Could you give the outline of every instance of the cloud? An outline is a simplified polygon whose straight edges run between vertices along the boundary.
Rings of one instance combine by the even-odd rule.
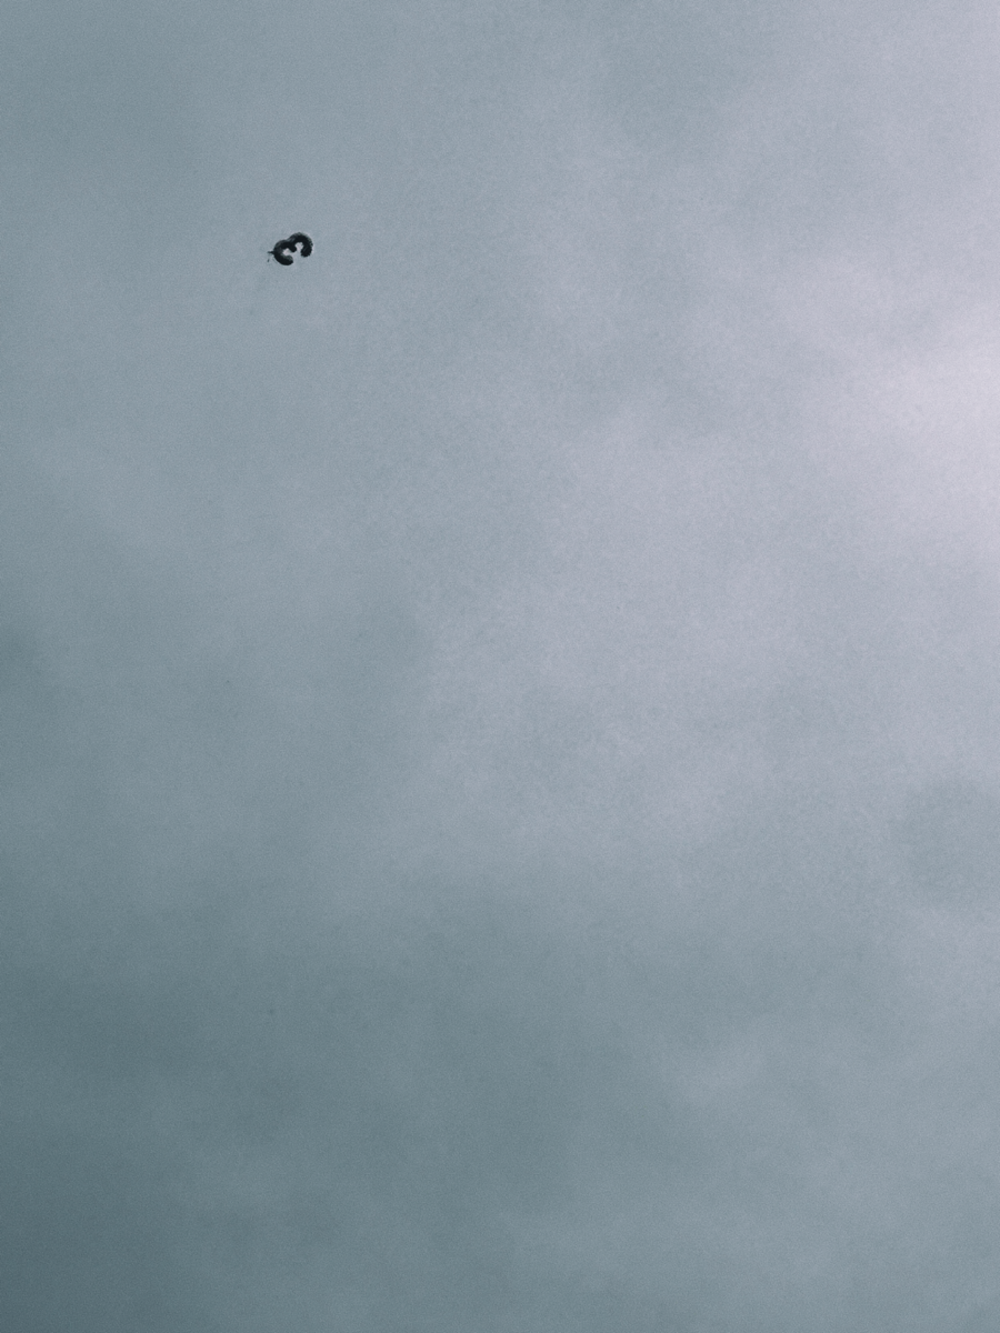
[[[993,1027],[996,650],[992,459],[994,330],[991,15],[927,5],[827,15],[799,6],[513,8],[424,4],[411,12],[205,7],[158,24],[51,27],[52,13],[18,20],[25,67],[55,82],[52,105],[20,113],[18,224],[45,244],[7,272],[3,340],[9,383],[0,523],[5,1032],[6,1323],[23,1330],[528,1329],[975,1330],[997,1308]],[[308,263],[277,271],[266,247],[301,226],[317,243]]]

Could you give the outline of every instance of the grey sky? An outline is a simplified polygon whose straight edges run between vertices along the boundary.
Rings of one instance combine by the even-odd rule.
[[[0,1325],[20,1333],[983,1333],[1000,1327],[1000,994],[1000,698],[998,18],[990,5],[742,3],[179,3],[143,6],[11,0],[0,62],[4,133],[0,534],[2,1127]],[[314,236],[314,255],[281,269],[265,251],[296,229]]]

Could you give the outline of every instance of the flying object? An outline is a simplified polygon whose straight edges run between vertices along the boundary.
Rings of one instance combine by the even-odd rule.
[[[307,257],[312,253],[313,243],[310,237],[302,232],[293,234],[289,237],[276,243],[273,249],[267,252],[275,258],[276,262],[284,266],[290,266],[293,262],[293,255],[297,252],[303,257]]]

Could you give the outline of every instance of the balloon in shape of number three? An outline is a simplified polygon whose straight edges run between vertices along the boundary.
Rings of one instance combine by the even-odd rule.
[[[289,266],[294,262],[292,257],[297,251],[303,257],[307,257],[312,253],[313,245],[311,238],[303,233],[294,233],[289,238],[279,241],[269,253],[280,265]]]

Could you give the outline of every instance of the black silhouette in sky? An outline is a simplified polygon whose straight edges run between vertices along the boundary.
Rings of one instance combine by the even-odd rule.
[[[313,245],[311,238],[303,233],[294,233],[289,238],[279,241],[269,253],[280,265],[289,266],[293,263],[293,256],[297,251],[303,257],[307,257],[312,253]]]

